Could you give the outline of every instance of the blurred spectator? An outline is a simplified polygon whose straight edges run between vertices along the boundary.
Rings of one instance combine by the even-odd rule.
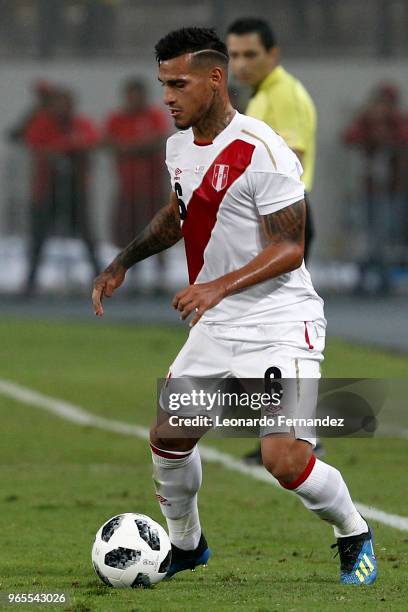
[[[132,79],[125,82],[123,89],[123,100],[122,107],[108,116],[105,127],[105,143],[115,156],[118,182],[118,192],[114,209],[113,228],[113,240],[118,247],[123,248],[140,232],[144,229],[158,209],[163,205],[164,188],[164,175],[163,150],[169,129],[167,115],[160,109],[148,104],[145,82],[137,79]],[[163,274],[164,261],[162,253],[158,257],[160,273]]]
[[[401,229],[403,221],[403,186],[404,172],[403,167],[404,149],[408,143],[407,120],[400,107],[400,94],[397,86],[390,83],[383,83],[375,90],[364,107],[343,134],[344,143],[358,148],[363,157],[364,171],[362,190],[366,213],[366,228],[368,239],[368,253],[360,268],[360,279],[357,289],[363,291],[367,288],[367,278],[374,273],[377,277],[377,288],[379,292],[387,292],[390,288],[390,270],[389,251],[391,245],[402,241]]]
[[[34,101],[28,110],[24,112],[22,116],[17,121],[9,130],[7,135],[9,139],[14,142],[24,142],[24,139],[26,130],[34,118],[40,113],[49,109],[55,89],[53,84],[45,80],[37,80],[33,85]]]
[[[25,140],[32,153],[33,164],[29,250],[29,270],[26,288],[27,294],[33,291],[42,248],[45,240],[52,231],[60,230],[63,234],[80,235],[86,245],[94,273],[99,273],[100,267],[96,255],[94,242],[88,220],[88,200],[89,154],[98,142],[98,133],[92,121],[86,117],[76,114],[72,92],[60,89],[54,91],[48,108],[38,113],[31,121],[25,132]]]

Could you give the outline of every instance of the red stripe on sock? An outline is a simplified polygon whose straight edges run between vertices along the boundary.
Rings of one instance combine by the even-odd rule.
[[[314,455],[312,455],[305,469],[296,480],[289,483],[285,483],[281,481],[278,481],[283,488],[291,490],[295,489],[301,485],[308,477],[313,469],[314,465],[315,465],[316,459]]]
[[[153,453],[161,457],[169,459],[177,459],[181,458],[186,457],[192,453],[193,449],[191,451],[183,452],[179,452],[177,451],[173,452],[169,452],[158,448],[151,444],[150,445],[151,449]]]

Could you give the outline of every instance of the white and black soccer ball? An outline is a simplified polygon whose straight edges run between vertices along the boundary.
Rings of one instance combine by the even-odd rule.
[[[92,562],[96,573],[106,585],[117,588],[132,587],[147,587],[157,583],[164,578],[171,563],[171,545],[168,535],[162,526],[146,515],[133,513],[124,513],[111,518],[98,530],[92,550]]]

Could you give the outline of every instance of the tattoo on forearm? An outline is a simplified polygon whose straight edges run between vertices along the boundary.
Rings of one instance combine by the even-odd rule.
[[[304,238],[305,217],[306,212],[304,199],[283,209],[269,215],[262,216],[263,227],[267,236],[272,243],[278,243],[283,241],[302,242]]]
[[[169,205],[159,210],[150,223],[116,258],[117,262],[127,268],[138,262],[164,250],[175,244],[182,236],[180,227],[180,223],[174,208]]]

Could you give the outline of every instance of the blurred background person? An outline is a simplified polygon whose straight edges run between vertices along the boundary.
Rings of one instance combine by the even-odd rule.
[[[314,173],[315,153],[316,111],[313,101],[303,85],[280,65],[280,52],[275,35],[268,23],[262,19],[250,17],[237,19],[227,29],[227,42],[230,59],[230,65],[233,76],[242,84],[252,88],[252,96],[244,113],[263,121],[279,133],[301,161],[304,171],[302,178],[305,185],[307,212],[305,232],[305,261],[307,261],[314,232],[310,205],[308,195],[312,191]]]
[[[40,79],[34,82],[32,89],[34,99],[29,107],[8,131],[7,136],[13,142],[20,143],[24,143],[25,134],[32,121],[39,115],[49,110],[55,90],[55,86],[44,79]]]
[[[379,293],[386,293],[391,289],[392,281],[390,252],[393,245],[400,245],[403,239],[404,212],[404,163],[408,138],[408,122],[400,104],[400,94],[398,86],[392,83],[381,83],[372,93],[366,103],[343,133],[343,140],[346,145],[357,148],[363,158],[363,178],[361,188],[361,198],[364,209],[364,227],[367,240],[367,250],[366,255],[360,266],[359,280],[356,289],[360,292],[375,290]]]
[[[90,167],[90,153],[98,142],[98,132],[93,122],[87,117],[76,113],[73,93],[67,89],[58,88],[54,90],[48,108],[39,113],[32,119],[25,132],[25,141],[32,154],[30,229],[28,256],[28,274],[24,291],[26,295],[34,291],[41,252],[45,241],[50,234],[58,232],[64,235],[79,235],[86,245],[93,273],[100,270],[94,241],[88,218],[88,186]]]
[[[262,19],[250,17],[237,19],[227,29],[227,44],[230,57],[230,65],[233,76],[243,85],[250,86],[253,94],[245,111],[249,115],[263,121],[279,133],[301,161],[304,171],[302,178],[305,185],[305,200],[307,209],[305,231],[305,245],[304,258],[307,262],[314,233],[309,197],[313,184],[315,157],[316,111],[312,99],[301,83],[280,65],[280,50],[277,44],[276,37],[269,24]],[[255,450],[246,455],[245,459],[251,463],[262,464],[261,448],[259,444]],[[314,454],[323,454],[322,446],[319,442]]]
[[[163,162],[165,142],[169,132],[169,124],[166,112],[149,103],[145,84],[143,80],[136,78],[125,80],[122,89],[122,106],[107,117],[104,130],[104,142],[114,156],[117,176],[117,193],[113,210],[112,222],[113,240],[116,246],[122,248],[128,244],[139,232],[143,230],[163,203],[165,174],[165,167]],[[165,254],[161,253],[157,257],[159,272],[156,284],[158,290],[163,286],[164,276]]]
[[[8,137],[10,141],[18,143],[24,143],[25,134],[27,129],[33,120],[40,114],[49,110],[50,108],[55,90],[55,86],[47,80],[42,79],[35,81],[32,87],[33,99],[31,104],[27,110],[23,112],[23,113],[7,132]]]
[[[18,234],[22,228],[26,229],[27,223],[29,202],[29,190],[26,178],[29,172],[29,161],[25,144],[25,134],[32,121],[40,114],[49,110],[55,88],[53,83],[45,79],[36,79],[30,85],[29,90],[31,98],[28,104],[24,106],[19,116],[7,125],[5,135],[8,145],[4,157],[4,178],[3,196],[6,202],[4,206],[4,218],[8,227],[9,236]]]

